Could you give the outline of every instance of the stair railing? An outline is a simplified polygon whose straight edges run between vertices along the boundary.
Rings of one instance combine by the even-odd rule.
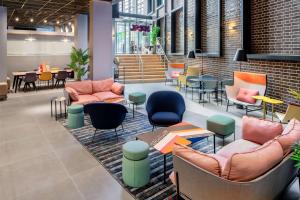
[[[157,46],[158,46],[160,47],[156,49],[160,50],[158,51],[160,56],[162,62],[163,61],[164,63],[164,67],[166,71],[167,69],[168,63],[170,62],[164,50],[164,48],[161,44],[160,39],[159,37],[157,41]]]
[[[138,47],[137,49],[137,53],[139,65],[139,71],[141,72],[142,76],[142,80],[144,83],[144,63],[142,57],[142,55]]]

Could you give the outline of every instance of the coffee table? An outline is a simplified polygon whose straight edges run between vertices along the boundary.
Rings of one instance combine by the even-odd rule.
[[[138,135],[135,139],[143,141],[147,143],[152,147],[159,151],[164,157],[164,183],[166,183],[166,156],[172,152],[174,144],[189,145],[196,142],[214,135],[214,133],[186,122],[183,122],[176,125],[164,128],[159,129],[153,132],[149,132]],[[214,151],[215,149],[215,142],[214,144]]]

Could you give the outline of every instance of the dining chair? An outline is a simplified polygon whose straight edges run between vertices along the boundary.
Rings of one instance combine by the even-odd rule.
[[[210,103],[210,94],[213,93],[219,92],[217,90],[218,85],[218,81],[216,80],[203,80],[202,82],[200,91],[199,96],[202,94],[202,99],[203,107],[205,102],[204,97],[205,93],[206,94],[209,101]],[[201,101],[201,98],[199,98],[199,101]]]
[[[227,99],[225,87],[225,86],[229,85],[227,86],[232,86],[233,84],[233,80],[231,79],[225,79],[221,81],[220,82],[220,86],[218,90],[220,92],[221,98],[221,104],[222,106],[223,98],[223,94],[225,94],[225,99]]]
[[[44,71],[46,72],[42,72],[39,76],[39,79],[40,83],[44,82],[48,82],[47,83],[48,88],[50,84],[50,80],[51,81],[53,77],[51,72],[49,71]]]
[[[67,71],[63,70],[64,71],[58,71],[56,78],[55,76],[56,80],[54,87],[58,87],[60,82],[62,82],[63,87],[64,86],[67,78],[68,76],[68,75]]]
[[[24,78],[20,79],[18,87],[20,89],[22,82],[24,82],[24,83],[23,91],[26,92],[24,91],[31,87],[30,85],[31,83],[33,87],[36,91],[37,90],[35,82],[37,81],[37,76],[36,72],[28,72],[30,73],[26,73]]]
[[[187,92],[190,87],[192,90],[192,101],[193,99],[194,89],[198,89],[199,91],[200,87],[200,82],[198,81],[192,80],[195,79],[199,79],[199,77],[197,76],[188,76],[186,81],[186,85],[185,96],[187,96]]]

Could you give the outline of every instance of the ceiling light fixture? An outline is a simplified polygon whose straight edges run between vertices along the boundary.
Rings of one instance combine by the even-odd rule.
[[[34,20],[33,18],[30,18],[30,21],[31,23],[35,21]]]
[[[46,18],[44,21],[44,23],[47,23],[48,22]]]
[[[17,23],[19,21],[19,17],[16,17],[15,20]]]
[[[56,24],[60,24],[60,21],[57,20]]]
[[[71,26],[72,24],[72,22],[69,22],[68,25]]]

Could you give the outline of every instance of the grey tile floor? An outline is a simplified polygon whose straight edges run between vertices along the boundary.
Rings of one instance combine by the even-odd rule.
[[[49,99],[53,97],[62,95],[61,89],[34,92],[10,94],[8,101],[0,101],[0,199],[7,200],[99,200],[116,200],[120,199],[125,200],[133,199],[103,167],[70,135],[68,131],[52,118],[50,116],[50,108]],[[237,138],[240,137],[239,130],[241,118],[245,112],[235,109],[234,107],[230,108],[231,112],[225,112],[225,106],[217,106],[216,103],[206,104],[204,107],[195,101],[191,101],[190,95],[186,98],[187,111],[184,116],[184,120],[200,126],[205,127],[205,121],[207,117],[213,114],[220,113],[233,117],[237,123]],[[142,91],[148,94],[158,90],[175,90],[175,87],[158,83],[156,84],[132,84],[126,86],[125,95],[134,91]],[[290,200],[299,199],[297,182],[290,188],[285,198]],[[137,109],[142,112],[146,112],[143,105]],[[253,113],[257,116],[261,113]],[[230,138],[225,142],[231,142]]]

